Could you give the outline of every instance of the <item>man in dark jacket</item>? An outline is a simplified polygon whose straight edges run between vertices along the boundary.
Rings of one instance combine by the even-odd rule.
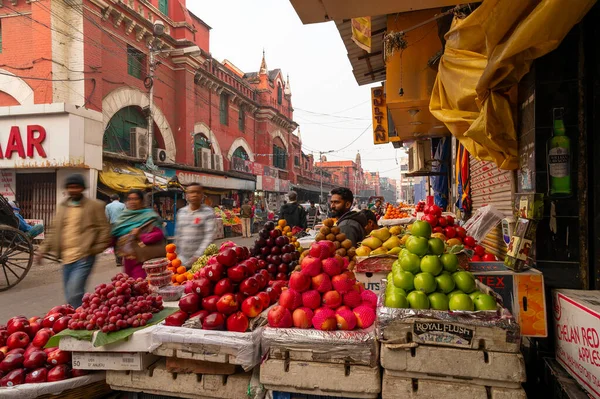
[[[283,205],[280,210],[280,217],[286,220],[287,225],[293,228],[294,227],[299,226],[306,230],[307,224],[307,217],[305,209],[297,203],[297,196],[296,192],[292,191],[288,195],[289,202]]]
[[[364,227],[367,223],[365,215],[355,211],[351,211],[354,198],[352,191],[347,188],[340,187],[331,191],[331,206],[333,217],[337,218],[337,225],[342,233],[345,234],[347,239],[351,240],[355,247],[357,243],[362,241],[365,235]]]

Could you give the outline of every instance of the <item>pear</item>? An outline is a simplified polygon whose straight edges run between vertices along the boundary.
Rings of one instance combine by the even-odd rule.
[[[392,236],[386,240],[383,244],[383,248],[384,247],[389,250],[400,247],[400,239],[396,236]],[[396,252],[396,254],[399,253],[399,249],[398,248],[398,252]]]
[[[375,237],[368,237],[362,241],[362,245],[365,246],[369,247],[370,249],[374,250],[382,246],[382,241],[379,239]]]
[[[371,252],[370,255],[371,256],[387,254],[387,249],[383,247],[379,247]]]
[[[393,248],[386,253],[389,255],[398,255],[400,253],[401,249],[400,247],[395,247]]]
[[[407,234],[403,236],[400,240],[400,244],[404,246],[405,246],[407,241],[409,237],[410,237],[412,236]]]
[[[393,226],[389,228],[390,235],[391,234],[396,236],[402,233],[402,227],[400,226]]]
[[[372,249],[364,245],[363,245],[356,249],[356,256],[367,256],[370,254],[371,250]]]
[[[389,239],[391,234],[390,234],[389,230],[385,227],[377,230],[373,230],[370,235],[378,239],[382,242],[384,242]]]

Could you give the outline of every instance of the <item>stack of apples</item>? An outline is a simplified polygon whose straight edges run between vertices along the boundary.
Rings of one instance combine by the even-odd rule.
[[[371,291],[365,290],[362,284],[356,282],[355,274],[347,269],[349,262],[337,254],[333,242],[325,240],[313,244],[301,263],[301,271],[296,271],[291,274],[289,282],[289,288],[282,292],[277,305],[270,309],[268,315],[268,322],[271,327],[280,328],[289,328],[294,327],[302,329],[314,328],[318,330],[328,331],[339,330],[353,330],[357,328],[369,328],[374,322],[376,317],[375,310],[377,303],[377,296]]]
[[[497,306],[495,298],[478,290],[473,275],[467,271],[458,270],[458,259],[455,254],[445,253],[445,246],[443,241],[438,238],[431,237],[431,226],[426,221],[416,221],[411,228],[411,234],[406,243],[406,248],[401,251],[388,276],[385,297],[385,306],[395,308],[430,309],[445,311],[469,311],[496,310]]]
[[[67,328],[68,323],[75,310],[69,304],[53,307],[43,318],[33,317],[28,319],[23,316],[17,316],[10,319],[5,326],[0,326],[0,387],[9,387],[29,383],[55,382],[87,374],[87,371],[71,369],[71,352],[62,351],[57,347],[45,348],[50,338],[55,334]]]
[[[291,236],[291,231],[285,231],[290,227],[285,225],[285,220],[280,220],[281,223],[276,226],[273,222],[267,222],[259,232],[259,237],[251,251],[252,255],[256,257],[266,267],[260,267],[267,270],[271,280],[288,280],[289,273],[297,266],[300,255],[297,251],[297,242],[295,237]]]
[[[250,319],[256,317],[265,309],[278,300],[283,288],[287,283],[284,279],[274,280],[267,269],[267,263],[263,260],[250,256],[249,248],[238,246],[223,246],[216,256],[209,259],[208,264],[197,273],[194,279],[185,283],[185,295],[179,300],[179,310],[165,319],[165,324],[169,326],[182,326],[187,319],[197,318],[204,330],[224,330],[236,332],[244,332],[248,330]]]

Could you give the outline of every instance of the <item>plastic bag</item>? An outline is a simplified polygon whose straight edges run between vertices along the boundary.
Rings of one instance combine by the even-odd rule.
[[[478,242],[482,241],[492,229],[498,225],[504,217],[505,215],[491,205],[487,205],[477,210],[473,215],[465,224],[463,227],[467,230],[467,235],[471,236]]]

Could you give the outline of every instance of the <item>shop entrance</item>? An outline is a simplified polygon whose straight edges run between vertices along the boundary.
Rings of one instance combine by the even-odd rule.
[[[17,173],[16,178],[16,198],[21,210],[22,216],[26,219],[36,219],[44,221],[44,226],[48,227],[54,216],[56,209],[56,198],[57,192],[56,181],[57,177],[55,172],[51,173]]]

